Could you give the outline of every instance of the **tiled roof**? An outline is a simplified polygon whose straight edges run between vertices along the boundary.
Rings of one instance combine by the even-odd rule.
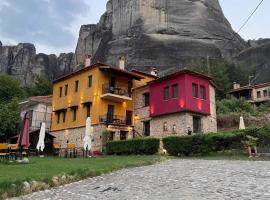
[[[29,101],[41,103],[50,104],[52,103],[52,95],[48,95],[50,96],[37,96],[29,97]]]
[[[94,67],[99,67],[99,69],[103,70],[108,69],[106,70],[111,70],[122,74],[125,75],[129,76],[135,79],[143,79],[143,77],[138,75],[138,74],[125,70],[119,69],[121,68],[111,66],[111,65],[100,63],[95,63],[90,66],[86,67],[83,68],[66,75],[57,79],[53,81],[55,83],[69,78],[74,76],[78,74],[80,74],[91,69],[96,68]]]

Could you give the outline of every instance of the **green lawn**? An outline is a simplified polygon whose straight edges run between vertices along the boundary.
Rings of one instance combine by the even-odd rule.
[[[161,161],[163,158],[160,156],[154,155],[156,156],[111,156],[95,158],[89,158],[85,159],[81,158],[72,159],[68,159],[53,157],[37,158],[39,157],[30,157],[30,164],[0,163],[0,200],[2,194],[7,191],[10,186],[14,183],[18,185],[24,181],[40,180],[45,182],[49,184],[53,176],[60,176],[66,174],[76,175],[78,179],[99,175],[103,173],[107,173],[118,169],[146,165]],[[16,191],[15,196],[21,192]],[[13,193],[8,195],[14,195]]]

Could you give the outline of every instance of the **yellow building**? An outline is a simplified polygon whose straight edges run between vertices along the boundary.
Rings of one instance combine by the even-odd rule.
[[[135,80],[140,81],[143,77],[136,73],[130,72],[122,69],[99,63],[86,67],[54,81],[53,86],[53,95],[52,104],[53,108],[51,132],[55,137],[55,142],[66,148],[67,142],[76,144],[76,147],[82,147],[84,135],[86,119],[89,115],[91,118],[91,122],[94,129],[93,141],[93,150],[101,150],[102,144],[102,132],[106,130],[110,132],[109,136],[111,140],[124,140],[132,137],[133,115],[133,109],[132,88]]]

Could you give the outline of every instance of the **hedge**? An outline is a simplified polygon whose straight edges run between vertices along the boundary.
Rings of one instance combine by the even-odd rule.
[[[239,131],[228,132],[216,133],[205,134],[189,136],[174,136],[163,138],[163,143],[164,147],[170,155],[177,156],[182,155],[186,156],[193,155],[204,155],[213,152],[228,150],[235,149],[242,149],[243,147],[242,142],[245,138],[248,135],[259,138],[258,143],[262,146],[270,144],[270,126],[268,126],[258,129],[250,129]]]
[[[106,148],[106,153],[109,155],[115,154],[120,155],[139,154],[151,155],[157,153],[159,149],[160,140],[156,138],[148,138],[144,139],[137,139],[121,141],[112,141],[107,143]]]

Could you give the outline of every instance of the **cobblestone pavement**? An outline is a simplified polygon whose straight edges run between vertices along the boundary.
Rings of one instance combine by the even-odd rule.
[[[224,199],[270,199],[270,162],[264,161],[253,162],[245,161],[221,161],[199,160],[169,160],[155,165],[122,170],[109,174],[89,179],[50,190],[35,193],[28,196],[17,198],[18,199],[34,199],[45,200],[61,199],[65,200],[74,199],[78,200],[93,199],[103,200],[106,199],[113,199],[117,200],[126,199],[133,200],[137,199],[142,200],[156,200],[160,199],[181,200],[191,200],[211,199],[215,200]]]

